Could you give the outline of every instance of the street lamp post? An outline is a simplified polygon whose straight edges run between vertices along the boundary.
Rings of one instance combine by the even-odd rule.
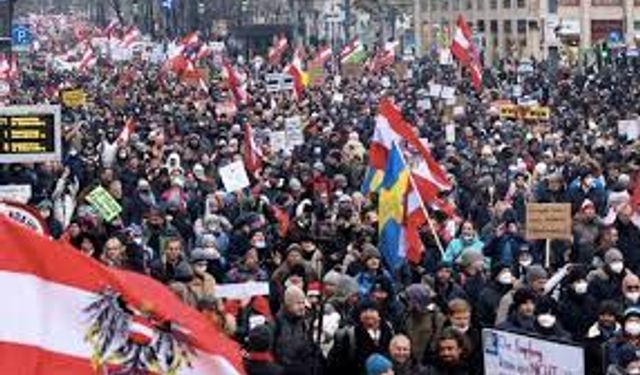
[[[204,35],[207,36],[208,34],[208,28],[206,25],[206,21],[204,17],[205,15],[206,7],[205,9],[205,4],[203,1],[199,1],[197,9],[198,17],[198,29],[203,29],[204,27]]]
[[[139,5],[138,0],[134,0],[132,4],[133,22],[133,24],[137,26],[138,25],[139,17]]]

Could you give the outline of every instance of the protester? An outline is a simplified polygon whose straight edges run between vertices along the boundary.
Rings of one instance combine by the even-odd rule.
[[[639,347],[635,329],[639,299],[640,190],[638,140],[618,131],[618,120],[636,119],[640,64],[631,58],[598,66],[572,66],[545,61],[531,61],[531,73],[520,75],[516,59],[502,59],[495,67],[483,69],[482,90],[474,89],[466,75],[428,55],[378,69],[363,62],[355,74],[333,58],[321,63],[323,76],[294,95],[290,89],[275,91],[266,83],[266,74],[280,72],[297,48],[293,44],[279,61],[247,60],[231,39],[219,37],[227,47],[224,59],[202,58],[191,62],[212,74],[195,83],[168,65],[168,56],[201,48],[211,42],[202,34],[194,45],[152,41],[125,61],[116,61],[106,49],[91,68],[79,69],[77,60],[62,60],[63,53],[85,46],[69,29],[43,39],[41,51],[27,51],[8,104],[62,104],[62,159],[45,163],[14,163],[0,166],[1,183],[31,185],[29,204],[42,218],[48,234],[111,267],[146,274],[169,286],[185,303],[199,309],[217,327],[246,346],[248,374],[475,374],[481,372],[483,352],[480,328],[504,330],[541,339],[586,345],[587,371],[633,371],[638,361],[625,355],[628,346]],[[413,232],[401,229],[413,237],[392,249],[381,241],[390,218],[413,218],[408,206],[389,206],[390,181],[377,181],[392,149],[380,150],[386,122],[396,129],[402,121],[428,148],[425,153],[406,135],[393,133],[407,166],[407,185],[415,189],[428,219]],[[547,241],[529,240],[526,210],[529,203],[570,204],[572,221],[564,238]],[[549,109],[549,118],[535,119],[502,113],[500,101],[507,101],[524,111],[523,101]],[[106,218],[87,196],[101,186],[121,208],[115,218]],[[243,164],[249,186],[230,190],[224,170],[235,161]],[[425,93],[433,83],[455,88],[455,107]],[[60,91],[73,87],[86,92],[86,103],[75,108],[61,103]],[[261,292],[238,299],[219,296],[228,284],[241,284]],[[305,46],[307,69],[320,46]],[[166,52],[160,62],[147,58],[156,47]],[[400,115],[387,117],[383,103],[391,103]],[[98,36],[86,41],[100,50]],[[604,358],[596,353],[603,343],[607,349]],[[523,93],[516,99],[512,91],[517,84]],[[402,201],[413,202],[415,195],[407,193]]]

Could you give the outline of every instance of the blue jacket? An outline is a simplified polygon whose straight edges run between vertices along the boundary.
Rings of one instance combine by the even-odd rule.
[[[476,235],[470,242],[466,242],[460,237],[454,239],[450,241],[443,256],[442,260],[445,262],[452,263],[456,261],[461,254],[463,250],[469,248],[478,252],[482,253],[483,248],[484,244]]]

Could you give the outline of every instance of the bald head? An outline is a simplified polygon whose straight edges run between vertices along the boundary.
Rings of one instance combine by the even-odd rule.
[[[395,362],[399,364],[403,364],[409,361],[411,353],[411,344],[410,340],[407,336],[402,334],[398,334],[393,337],[390,343],[389,348],[389,352],[391,357]]]

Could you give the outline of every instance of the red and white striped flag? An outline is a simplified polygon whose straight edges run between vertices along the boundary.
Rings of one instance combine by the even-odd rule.
[[[456,29],[452,43],[450,48],[453,55],[461,64],[469,70],[474,87],[478,91],[482,91],[482,69],[483,69],[478,50],[473,41],[471,31],[466,21],[462,15],[460,15],[457,21]]]
[[[294,88],[293,95],[294,93],[294,99],[298,101],[302,99],[306,85],[306,80],[305,73],[303,69],[303,60],[304,56],[301,48],[299,47],[294,51],[293,59],[291,63],[285,67],[285,72],[289,74],[293,78]]]
[[[246,90],[245,85],[236,69],[227,61],[223,64],[224,76],[225,74],[230,88],[233,94],[235,100],[237,104],[246,104],[250,101],[250,96]]]
[[[268,62],[272,65],[276,65],[280,63],[282,56],[286,50],[288,46],[288,39],[283,35],[278,37],[275,42],[273,46],[269,49],[268,54]]]
[[[121,42],[121,46],[124,48],[131,48],[132,45],[140,39],[141,35],[141,34],[138,28],[134,26],[131,26],[124,35]]]
[[[333,51],[332,50],[331,46],[327,45],[327,46],[320,47],[317,52],[316,55],[312,61],[311,65],[315,65],[324,66],[325,63],[330,59],[331,59]]]
[[[103,36],[108,38],[112,38],[116,30],[120,27],[120,23],[117,19],[113,19],[105,28],[102,33]]]
[[[125,123],[125,124],[122,130],[117,139],[117,143],[122,145],[127,143],[130,137],[135,131],[135,122],[133,118],[129,118]]]
[[[384,48],[379,51],[371,60],[370,68],[373,72],[377,72],[383,69],[388,66],[391,66],[395,62],[396,52],[399,42],[393,41],[385,44]]]
[[[10,81],[12,81],[18,78],[18,64],[16,55],[12,55],[8,58],[5,54],[0,54],[0,79]]]
[[[81,71],[85,71],[91,68],[95,65],[97,61],[97,57],[96,57],[92,47],[88,46],[83,54],[81,59],[78,64],[78,69]]]
[[[244,375],[239,347],[199,312],[185,305],[165,286],[143,275],[109,268],[73,248],[65,242],[58,242],[42,236],[0,214],[0,291],[4,304],[0,312],[0,373],[28,375],[88,375],[108,373],[122,373],[196,375],[206,374],[229,375]]]
[[[252,127],[247,122],[244,126],[244,161],[247,171],[254,175],[262,168],[263,156],[261,150],[257,147],[253,133]]]

